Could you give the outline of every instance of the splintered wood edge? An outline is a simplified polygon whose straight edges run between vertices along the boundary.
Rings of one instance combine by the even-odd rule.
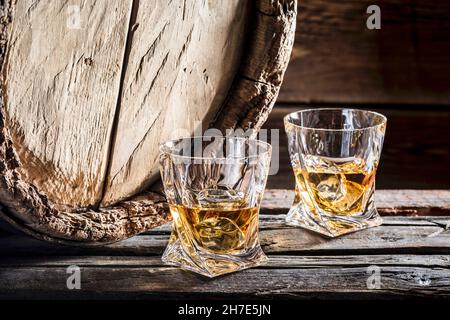
[[[165,199],[160,193],[149,191],[113,206],[98,209],[90,208],[75,209],[53,204],[34,186],[21,180],[17,170],[20,165],[11,140],[10,134],[5,124],[5,113],[4,78],[2,73],[0,94],[0,201],[3,207],[0,216],[19,229],[30,235],[42,240],[72,245],[94,245],[110,243],[125,239],[162,224],[170,219]],[[258,0],[253,10],[252,24],[248,42],[239,71],[219,112],[211,126],[224,132],[228,129],[253,129],[256,133],[268,117],[278,95],[294,42],[297,10],[297,0]],[[12,8],[11,0],[6,0],[0,8],[0,61],[2,65],[6,55],[7,41],[7,28],[11,21]]]
[[[254,9],[255,15],[252,21],[250,39],[243,57],[243,62],[226,99],[212,126],[224,132],[231,128],[253,129],[254,136],[267,119],[277,98],[291,54],[294,43],[297,11],[297,0],[258,0]]]

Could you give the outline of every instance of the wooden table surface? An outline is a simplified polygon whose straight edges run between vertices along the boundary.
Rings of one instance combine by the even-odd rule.
[[[122,242],[107,246],[85,248],[60,246],[37,241],[26,236],[4,232],[0,234],[0,298],[81,298],[85,299],[128,298],[231,298],[293,298],[299,299],[322,298],[390,298],[417,296],[437,297],[450,296],[450,191],[438,190],[377,190],[377,204],[385,222],[382,226],[358,232],[334,239],[327,239],[307,231],[284,225],[284,219],[294,193],[284,190],[267,190],[260,218],[260,235],[263,248],[269,257],[268,265],[212,279],[163,265],[160,258],[168,240],[170,229],[169,224]],[[74,265],[80,267],[81,289],[67,290],[68,267]]]

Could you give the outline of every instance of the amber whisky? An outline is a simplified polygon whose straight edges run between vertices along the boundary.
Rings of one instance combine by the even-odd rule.
[[[367,202],[365,198],[374,184],[376,168],[376,162],[372,168],[368,169],[364,161],[359,158],[333,158],[314,156],[307,156],[304,160],[304,169],[298,168],[294,168],[297,184],[296,197],[296,201],[303,200],[313,211],[315,206],[318,206],[320,210],[334,214],[341,215],[353,215],[364,211],[363,204]]]
[[[252,233],[256,234],[258,212],[258,208],[254,207],[246,208],[233,207],[229,202],[222,203],[218,202],[207,206],[200,206],[188,207],[181,205],[171,205],[170,209],[172,213],[177,219],[176,223],[184,225],[180,228],[191,234],[182,239],[193,239],[196,244],[209,251],[223,254],[236,253],[244,249]]]

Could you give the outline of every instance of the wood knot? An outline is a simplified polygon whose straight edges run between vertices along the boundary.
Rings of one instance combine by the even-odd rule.
[[[93,59],[89,57],[84,59],[84,63],[88,66],[92,66],[93,64]]]

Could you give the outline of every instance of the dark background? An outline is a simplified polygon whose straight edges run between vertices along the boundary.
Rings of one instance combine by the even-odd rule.
[[[269,177],[268,188],[293,188],[294,180],[289,162],[282,119],[285,114],[304,108],[319,107],[349,107],[375,110],[388,116],[388,124],[384,147],[377,177],[377,187],[384,189],[450,189],[450,1],[411,0],[369,1],[353,0],[299,0],[296,42],[278,101],[264,128],[280,128],[280,172],[275,176]],[[381,9],[381,30],[369,30],[366,26],[367,15],[366,10],[370,4],[377,4]]]

